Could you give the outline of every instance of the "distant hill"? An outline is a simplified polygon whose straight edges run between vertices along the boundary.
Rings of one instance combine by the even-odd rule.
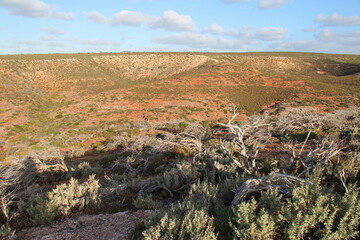
[[[360,105],[360,55],[341,55],[306,53],[129,53],[60,54],[30,55],[8,55],[0,56],[0,148],[5,146],[9,155],[20,151],[18,147],[11,150],[9,142],[13,145],[22,143],[35,149],[44,141],[74,129],[78,130],[85,127],[128,122],[166,122],[175,120],[198,121],[226,121],[233,115],[232,103],[236,105],[240,113],[247,114],[256,113],[276,103],[281,103],[289,106],[310,105],[328,111],[353,105]],[[62,143],[52,143],[62,146]]]

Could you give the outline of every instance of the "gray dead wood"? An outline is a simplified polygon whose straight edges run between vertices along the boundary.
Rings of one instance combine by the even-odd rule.
[[[45,161],[41,161],[41,160],[29,157],[24,161],[25,170],[24,171],[25,176],[26,175],[31,176],[37,179],[42,182],[50,181],[55,180],[54,177],[57,176],[62,175],[68,172],[68,169],[64,161],[64,159],[60,158],[49,159]]]
[[[232,202],[233,205],[237,205],[246,199],[248,195],[265,191],[269,191],[277,189],[278,193],[280,193],[286,196],[291,196],[292,190],[296,187],[300,186],[305,183],[312,184],[311,182],[297,177],[286,174],[278,173],[274,173],[257,179],[250,179],[244,182],[241,186],[236,192],[235,196]]]

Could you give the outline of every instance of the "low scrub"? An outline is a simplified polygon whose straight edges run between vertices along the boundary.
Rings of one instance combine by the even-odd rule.
[[[62,178],[53,178],[53,184],[70,178],[69,182],[60,184],[48,192],[49,186],[30,172],[31,168],[24,168],[26,161],[15,165],[0,168],[2,174],[1,185],[2,212],[1,219],[6,234],[11,234],[12,222],[17,216],[27,216],[36,225],[46,224],[56,219],[69,216],[80,211],[103,207],[100,211],[122,211],[126,209],[154,209],[153,215],[137,227],[131,235],[137,239],[307,239],[359,239],[360,220],[359,174],[360,166],[358,129],[360,125],[359,109],[355,108],[330,113],[295,112],[254,116],[245,121],[235,123],[235,116],[226,123],[205,127],[194,123],[183,123],[159,128],[152,134],[120,137],[113,143],[111,154],[99,159],[99,163],[83,162],[60,173]],[[35,193],[31,198],[28,189]],[[95,180],[93,173],[97,174],[99,180]],[[41,159],[41,163],[50,163]],[[18,198],[23,200],[20,205]]]
[[[100,204],[100,200],[99,191],[100,186],[98,182],[99,181],[95,179],[95,175],[91,175],[86,182],[79,184],[77,179],[71,178],[68,184],[63,184],[59,185],[53,190],[47,194],[47,199],[43,199],[39,196],[35,196],[34,202],[26,210],[30,216],[34,224],[41,225],[52,221],[57,215],[64,216],[68,216],[72,211],[77,210],[82,210],[86,207],[98,208]],[[19,205],[25,205],[24,202]]]
[[[358,194],[358,189],[351,186],[346,194],[341,195],[330,189],[322,188],[319,183],[315,185],[306,185],[294,189],[291,198],[284,198],[279,192],[275,191],[264,193],[258,201],[254,199],[242,202],[237,206],[233,208],[234,216],[231,220],[231,225],[236,239],[340,239],[354,239],[359,235],[358,228],[360,221],[360,202]]]

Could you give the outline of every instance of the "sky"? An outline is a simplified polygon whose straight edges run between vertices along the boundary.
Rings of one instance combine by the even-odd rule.
[[[100,52],[120,52],[124,51],[147,52],[239,52],[282,51],[360,54],[360,0],[103,0],[99,1],[77,0],[0,0],[0,54],[57,53]]]

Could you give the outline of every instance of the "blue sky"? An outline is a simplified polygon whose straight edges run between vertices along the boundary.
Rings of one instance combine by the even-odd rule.
[[[48,53],[105,52],[138,51],[179,51],[234,52],[269,51],[292,51],[360,54],[360,0],[115,0],[90,1],[79,0],[0,0],[0,54]]]

